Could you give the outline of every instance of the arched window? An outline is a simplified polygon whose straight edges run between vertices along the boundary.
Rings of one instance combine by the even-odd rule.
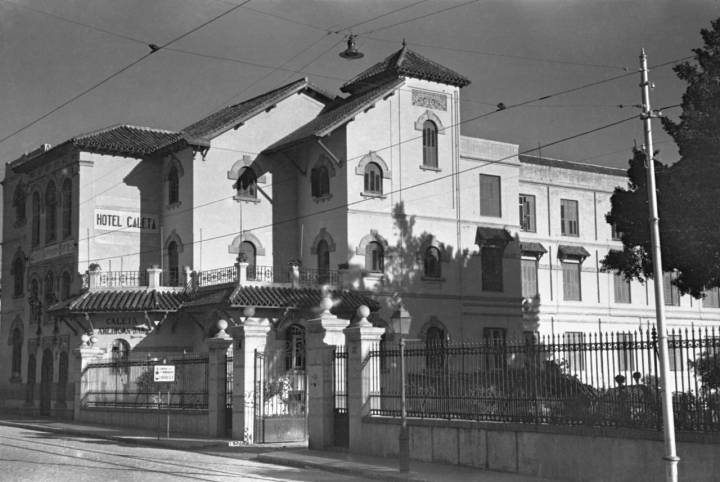
[[[22,330],[18,327],[13,329],[12,338],[12,353],[11,376],[11,380],[21,380],[21,367],[22,353],[23,337]]]
[[[68,353],[64,351],[59,354],[58,371],[58,380],[56,398],[57,404],[60,408],[65,406],[68,380]]]
[[[32,200],[32,246],[38,246],[40,241],[40,196],[37,191],[33,193]]]
[[[326,240],[323,239],[318,242],[317,247],[317,258],[318,278],[318,282],[321,283],[325,282],[329,278],[330,258],[329,260],[330,253],[328,244]]]
[[[296,369],[301,370],[305,368],[305,330],[301,325],[294,324],[287,328],[287,362],[286,360],[287,369]]]
[[[31,403],[34,401],[36,377],[36,358],[34,354],[30,354],[28,358],[27,381],[26,402]]]
[[[364,192],[374,194],[382,194],[383,192],[382,177],[383,179],[382,170],[377,163],[371,162],[366,165],[364,176]]]
[[[443,329],[433,326],[427,329],[425,341],[427,354],[426,363],[428,368],[443,368],[445,360],[446,339],[446,335]]]
[[[441,260],[440,251],[436,246],[431,246],[426,249],[424,257],[424,273],[426,277],[441,278]]]
[[[65,300],[70,298],[71,284],[71,276],[69,272],[65,271],[62,275],[61,284],[61,291],[60,289],[61,296],[61,300]]]
[[[247,270],[247,279],[252,280],[256,279],[256,260],[257,252],[255,247],[252,242],[247,241],[243,241],[240,245],[239,250],[239,256],[243,259],[248,263]]]
[[[168,204],[174,204],[179,202],[179,177],[177,169],[175,166],[172,166],[169,171],[167,176],[168,188]]]
[[[367,271],[374,272],[384,272],[384,250],[381,244],[375,240],[367,244],[365,254],[365,267]]]
[[[23,257],[20,255],[16,257],[13,263],[14,290],[14,296],[21,296],[24,291],[24,270],[25,270]]]
[[[46,244],[56,240],[57,222],[57,200],[55,183],[51,181],[46,188],[45,199],[45,206],[46,214],[45,218],[46,222]]]
[[[62,239],[65,239],[71,236],[72,230],[72,183],[70,179],[66,179],[63,183],[61,192],[62,214]]]
[[[330,193],[329,184],[329,172],[327,167],[323,165],[311,169],[311,189],[313,197],[320,197],[328,195]]]
[[[26,219],[26,194],[24,186],[22,184],[18,184],[15,190],[13,199],[13,203],[15,208],[16,220],[17,223],[24,223]]]
[[[115,339],[112,343],[111,348],[111,352],[112,362],[124,362],[129,359],[130,345],[126,340],[122,339]]]
[[[433,121],[427,120],[423,123],[423,166],[427,167],[438,168],[437,131],[437,126]]]
[[[54,275],[51,271],[47,271],[45,278],[45,299],[46,307],[48,307],[56,301],[55,286],[55,280]]]
[[[246,167],[242,174],[234,186],[237,192],[237,198],[242,199],[257,199],[257,178],[255,173],[252,168]]]
[[[167,280],[169,286],[179,286],[179,262],[178,247],[177,242],[173,241],[169,243],[167,250],[168,262],[168,275],[169,279]]]

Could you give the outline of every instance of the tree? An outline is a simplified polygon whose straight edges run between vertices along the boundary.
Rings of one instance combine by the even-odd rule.
[[[694,62],[682,62],[674,68],[677,76],[688,84],[682,99],[682,113],[677,121],[662,117],[662,126],[678,145],[681,160],[668,167],[655,159],[660,235],[664,271],[678,270],[678,275],[674,282],[681,291],[699,298],[705,288],[720,286],[720,18],[711,22],[712,29],[702,29],[703,47],[694,50]],[[647,187],[645,176],[645,153],[635,149],[628,171],[629,187],[616,189],[611,199],[612,211],[605,217],[621,234],[624,250],[611,252],[603,261],[603,267],[625,275],[629,279],[636,278],[641,280],[653,276],[648,219]]]

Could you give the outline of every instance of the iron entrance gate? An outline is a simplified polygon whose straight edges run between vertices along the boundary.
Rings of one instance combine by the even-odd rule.
[[[340,447],[349,447],[349,425],[347,395],[347,367],[348,355],[344,346],[335,346],[333,360],[333,376],[334,424],[334,445]]]
[[[225,426],[225,436],[230,437],[232,436],[232,419],[233,415],[232,410],[233,386],[233,354],[228,354],[225,359],[226,360],[225,379],[225,414],[224,418]]]
[[[263,352],[255,350],[255,365],[254,369],[255,389],[254,412],[254,442],[259,443],[301,441],[307,440],[307,396],[304,351],[294,350],[290,343],[276,348],[267,349]]]

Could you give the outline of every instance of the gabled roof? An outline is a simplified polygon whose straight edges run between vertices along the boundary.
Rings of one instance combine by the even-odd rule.
[[[268,148],[270,152],[285,148],[311,136],[323,137],[354,118],[358,114],[394,90],[405,81],[401,79],[392,79],[361,94],[344,99],[322,112],[315,118],[280,140]]]
[[[310,83],[305,77],[253,98],[234,105],[229,106],[217,111],[185,128],[183,132],[192,137],[209,139],[244,122],[263,111],[267,110],[282,100],[290,96],[306,89],[323,102],[329,102],[331,99]]]
[[[53,312],[88,313],[101,312],[126,312],[130,311],[169,312],[177,311],[181,306],[185,296],[182,292],[138,289],[88,291],[72,299],[53,305],[48,311]]]
[[[156,153],[161,150],[180,143],[187,145],[203,147],[207,146],[206,142],[191,137],[183,133],[130,125],[117,125],[73,137],[62,143],[52,148],[45,148],[41,152],[33,153],[21,157],[11,163],[11,168],[17,172],[23,172],[35,168],[45,160],[48,153],[59,150],[64,147],[70,146],[90,152],[139,158]]]
[[[384,82],[391,78],[397,78],[401,76],[405,76],[462,87],[469,85],[470,81],[466,77],[423,56],[403,46],[400,50],[362,72],[346,83],[339,89],[344,92],[351,93],[360,91],[379,82]]]

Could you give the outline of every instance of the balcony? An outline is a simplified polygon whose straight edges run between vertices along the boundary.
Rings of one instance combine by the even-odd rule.
[[[96,270],[86,272],[83,276],[83,288],[91,290],[104,290],[122,288],[141,288],[152,289],[160,287],[178,290],[178,291],[233,283],[242,286],[253,286],[274,285],[288,287],[317,287],[325,285],[340,287],[341,283],[340,272],[335,270],[323,270],[293,266],[251,266],[246,263],[241,263],[231,266],[194,272],[188,268],[181,270],[164,270],[155,267],[142,271],[106,271]]]

